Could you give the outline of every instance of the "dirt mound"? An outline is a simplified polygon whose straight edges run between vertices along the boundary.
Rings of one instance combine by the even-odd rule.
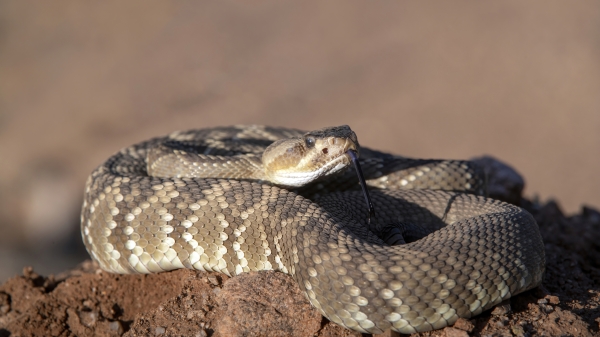
[[[220,274],[188,270],[146,275],[116,275],[100,271],[95,263],[88,261],[73,270],[54,276],[42,277],[29,268],[25,268],[22,276],[15,277],[0,286],[0,336],[246,336],[274,335],[303,336],[360,336],[360,334],[342,328],[330,322],[311,307],[291,277],[275,272],[248,273],[231,279]],[[554,201],[541,206],[523,199],[522,205],[534,215],[540,227],[546,247],[547,269],[543,286],[515,297],[509,301],[471,320],[459,320],[452,328],[414,335],[424,336],[600,336],[600,212],[585,206],[578,215],[566,218]]]

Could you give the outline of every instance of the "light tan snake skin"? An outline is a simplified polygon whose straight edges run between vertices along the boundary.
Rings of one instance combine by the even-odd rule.
[[[104,270],[117,273],[149,273],[182,268],[218,271],[231,276],[254,270],[278,270],[290,274],[304,291],[312,304],[328,319],[347,328],[367,333],[379,333],[389,329],[407,333],[437,329],[452,324],[460,317],[474,316],[510,297],[540,284],[545,266],[544,246],[537,225],[530,214],[516,206],[464,192],[481,192],[483,188],[480,170],[472,163],[464,161],[413,160],[360,148],[360,162],[369,184],[376,215],[368,224],[368,212],[354,172],[349,171],[292,191],[263,182],[264,175],[253,176],[260,165],[260,155],[273,141],[295,137],[300,147],[313,135],[313,148],[330,157],[339,145],[345,149],[358,141],[342,127],[343,138],[332,137],[321,130],[307,136],[301,131],[260,126],[235,126],[178,132],[125,148],[111,157],[91,174],[86,185],[81,227],[83,240],[88,251]],[[231,178],[183,177],[216,168],[230,170]],[[410,243],[392,246],[388,245],[390,235]],[[148,168],[156,175],[174,174],[181,178],[148,176]],[[279,166],[298,165],[298,159],[290,159]],[[288,147],[279,151],[276,155],[288,152]]]

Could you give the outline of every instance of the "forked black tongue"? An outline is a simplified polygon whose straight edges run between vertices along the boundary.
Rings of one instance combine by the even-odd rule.
[[[370,195],[369,195],[363,173],[359,163],[357,153],[353,150],[348,150],[347,152],[350,157],[355,168],[357,173],[360,185],[362,189],[365,200],[369,209],[368,224],[371,220],[371,217],[375,217],[375,212],[374,207],[371,201]]]

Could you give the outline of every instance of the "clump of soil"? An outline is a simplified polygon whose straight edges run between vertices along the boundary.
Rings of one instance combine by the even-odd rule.
[[[249,273],[232,278],[216,273],[182,270],[150,275],[116,275],[101,271],[95,263],[88,260],[75,269],[59,275],[45,277],[37,274],[30,268],[25,268],[22,276],[15,277],[0,286],[0,337],[11,336],[255,336],[263,335],[290,336],[360,336],[361,334],[344,329],[330,322],[311,307],[291,277],[275,272]],[[452,328],[412,335],[414,336],[600,336],[600,212],[583,206],[582,213],[566,218],[554,201],[541,206],[522,199],[522,206],[532,213],[538,222],[546,247],[547,268],[543,286],[519,295],[471,320],[460,319]]]

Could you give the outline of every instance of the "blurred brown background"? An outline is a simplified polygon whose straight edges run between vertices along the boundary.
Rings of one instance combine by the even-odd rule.
[[[117,1],[87,2],[1,1],[0,6],[0,256],[0,282],[28,265],[43,273],[56,272],[74,265],[86,257],[79,238],[78,215],[85,176],[115,150],[144,139],[180,129],[249,123],[277,125],[306,129],[348,123],[358,134],[361,144],[409,156],[448,158],[466,158],[489,153],[513,165],[527,180],[526,196],[557,199],[567,212],[577,212],[582,204],[600,207],[600,1],[411,2],[259,1],[252,2],[206,1],[199,2]]]

